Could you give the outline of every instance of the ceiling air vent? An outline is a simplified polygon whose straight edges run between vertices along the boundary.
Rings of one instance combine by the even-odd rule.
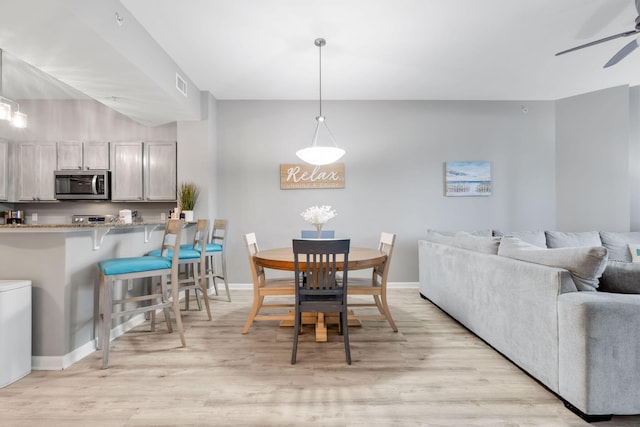
[[[176,75],[176,87],[178,91],[186,97],[187,97],[187,83],[177,72]]]

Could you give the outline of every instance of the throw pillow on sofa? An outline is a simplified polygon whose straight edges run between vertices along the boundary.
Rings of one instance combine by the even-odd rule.
[[[542,248],[547,248],[545,232],[541,230],[537,231],[529,231],[507,232],[503,232],[499,230],[494,230],[494,236],[503,237],[514,237],[526,242]]]
[[[599,291],[607,292],[629,294],[640,294],[640,264],[636,263],[630,263],[618,261],[609,261],[600,281]]]
[[[629,244],[640,244],[640,232],[609,232],[601,231],[600,234],[602,245],[608,249],[609,256],[609,260],[628,262],[632,262],[632,256],[630,251]]]
[[[607,265],[607,249],[601,246],[556,248],[546,249],[535,246],[516,238],[503,237],[499,246],[498,255],[539,264],[565,269],[569,271],[579,291],[594,291],[598,288],[599,280]]]
[[[576,232],[546,231],[545,230],[546,240],[546,246],[549,248],[556,248],[588,246],[602,246],[599,231]]]
[[[486,237],[476,236],[466,232],[459,232],[455,234],[453,244],[457,247],[483,253],[497,255],[501,237]]]
[[[640,244],[635,244],[629,243],[628,246],[631,254],[632,262],[635,263],[640,263]]]

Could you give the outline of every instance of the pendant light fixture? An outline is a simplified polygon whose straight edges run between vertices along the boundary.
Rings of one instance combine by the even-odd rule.
[[[20,112],[18,103],[10,99],[3,96],[2,86],[3,68],[3,52],[0,48],[0,120],[11,121],[14,127],[19,128],[26,128],[27,124],[27,114]],[[12,103],[15,107],[16,111],[12,112]]]
[[[302,160],[313,165],[324,165],[332,163],[340,159],[345,154],[345,150],[338,147],[331,132],[328,127],[325,118],[322,114],[322,60],[321,51],[322,47],[326,45],[326,41],[322,38],[317,38],[314,43],[319,49],[319,114],[316,118],[317,123],[313,137],[312,144],[308,147],[297,151],[296,155]],[[318,141],[322,134],[326,134],[332,145],[318,145]]]

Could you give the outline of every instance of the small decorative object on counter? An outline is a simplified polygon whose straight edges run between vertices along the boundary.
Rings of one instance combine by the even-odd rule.
[[[300,214],[308,222],[315,226],[317,230],[317,234],[318,238],[321,238],[321,231],[324,224],[329,220],[333,218],[337,215],[337,212],[327,205],[317,206],[317,205],[308,208]]]
[[[132,224],[132,211],[128,209],[124,209],[119,211],[119,222],[123,224]]]
[[[183,213],[184,211],[184,218],[186,222],[194,222],[194,217],[193,210],[195,206],[199,193],[196,184],[191,182],[184,182],[180,185],[179,192],[179,206]]]

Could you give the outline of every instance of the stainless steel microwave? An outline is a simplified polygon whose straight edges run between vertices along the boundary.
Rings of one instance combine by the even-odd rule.
[[[111,187],[111,173],[107,170],[91,170],[87,171],[55,171],[55,197],[59,200],[109,200]]]

